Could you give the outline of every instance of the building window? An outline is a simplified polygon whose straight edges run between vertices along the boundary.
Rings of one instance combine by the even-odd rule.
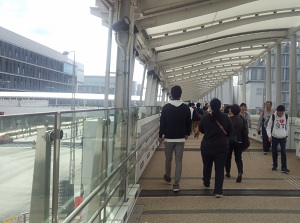
[[[262,88],[256,88],[256,95],[261,95],[259,96],[264,95],[264,89]]]

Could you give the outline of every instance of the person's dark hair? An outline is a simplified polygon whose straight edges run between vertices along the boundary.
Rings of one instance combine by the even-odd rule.
[[[268,104],[269,102],[272,107],[272,102],[271,101],[266,101],[265,104],[266,106],[267,102]]]
[[[234,104],[233,106],[232,104],[231,111],[234,116],[235,116],[239,115],[241,110],[240,108],[241,107],[236,104]]]
[[[202,104],[198,103],[196,105],[197,108],[200,108],[200,105]]]
[[[196,106],[194,105],[196,104],[192,103],[192,107]]]
[[[232,106],[231,105],[227,105],[224,109],[224,113],[228,114],[229,112],[229,108],[230,110]]]
[[[188,106],[191,107],[192,105],[191,101],[190,103],[189,101]]]
[[[204,105],[203,110],[208,110],[208,108],[209,107],[205,106]]]
[[[246,103],[242,103],[241,102],[240,107],[244,106],[247,107]]]
[[[217,98],[213,98],[210,102],[210,106],[212,110],[213,113],[220,113],[221,111],[220,112],[221,105],[221,101]]]
[[[285,111],[285,107],[283,105],[279,105],[279,107],[278,105],[276,110],[280,112],[284,112]]]
[[[172,100],[179,100],[181,98],[182,90],[180,86],[176,85],[172,87],[171,90]]]

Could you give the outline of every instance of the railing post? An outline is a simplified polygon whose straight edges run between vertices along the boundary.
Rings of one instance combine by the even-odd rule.
[[[55,116],[55,120],[54,139],[54,145],[53,164],[53,182],[52,207],[52,223],[58,223],[58,202],[59,184],[59,170],[60,150],[60,139],[62,138],[63,132],[60,130],[61,126],[61,116],[60,112],[57,112]]]

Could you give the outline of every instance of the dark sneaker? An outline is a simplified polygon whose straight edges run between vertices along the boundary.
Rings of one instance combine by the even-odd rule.
[[[209,189],[210,187],[210,185],[209,184],[205,184],[204,179],[202,178],[204,189]]]
[[[228,178],[232,177],[231,176],[229,172],[228,172],[224,175]]]
[[[215,198],[222,198],[223,196],[223,194],[215,194]]]
[[[273,166],[272,169],[274,171],[278,170],[277,169],[277,167]]]
[[[236,180],[237,183],[241,183],[242,179],[242,175],[240,174],[239,174]]]
[[[264,152],[264,155],[267,155],[268,153],[269,152]]]
[[[180,190],[180,188],[178,184],[173,184],[173,192],[179,192]]]
[[[204,189],[209,189],[210,187],[210,186],[205,184],[203,180],[203,183]]]
[[[171,178],[166,176],[165,174],[163,177],[163,178],[166,183],[170,185],[171,184],[172,184]]]
[[[289,173],[290,171],[290,170],[286,168],[282,168],[281,171],[283,173]]]

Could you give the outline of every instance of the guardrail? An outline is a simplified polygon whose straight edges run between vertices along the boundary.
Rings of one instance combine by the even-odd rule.
[[[24,115],[4,116],[0,117],[0,133],[6,132],[25,135],[27,130],[20,131],[20,126],[27,122],[35,132],[25,138],[17,137],[18,142],[0,146],[4,148],[18,148],[18,162],[9,163],[11,171],[16,170],[22,166],[24,171],[33,178],[32,185],[26,181],[22,190],[18,190],[22,197],[28,197],[31,202],[27,201],[28,207],[28,213],[32,222],[70,222],[74,219],[80,217],[83,222],[98,218],[102,221],[114,218],[121,204],[128,199],[128,192],[138,179],[136,165],[143,158],[142,154],[148,152],[144,147],[146,145],[150,147],[156,144],[158,134],[156,129],[147,132],[156,135],[145,138],[140,138],[138,143],[137,123],[146,118],[154,115],[158,116],[161,107],[136,107],[128,109],[98,109],[29,114]],[[35,150],[28,151],[28,142],[35,140]],[[15,153],[16,149],[10,150],[0,150],[11,153]],[[6,175],[1,174],[5,178],[10,179],[9,170]],[[0,183],[0,191],[9,191],[5,188],[2,188]],[[17,185],[10,185],[12,192]],[[4,199],[9,198],[10,194],[6,193]],[[28,221],[28,214],[22,221]],[[31,161],[25,160],[29,155]],[[156,119],[156,127],[158,130],[158,123]],[[92,208],[97,203],[97,209]],[[65,134],[60,133],[62,128]],[[23,201],[18,201],[14,206]],[[0,210],[6,210],[0,206]],[[44,119],[44,124],[40,123]],[[7,217],[1,221],[9,219]]]

